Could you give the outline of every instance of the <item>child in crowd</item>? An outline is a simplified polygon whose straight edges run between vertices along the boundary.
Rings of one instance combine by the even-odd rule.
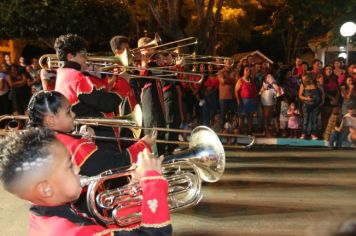
[[[73,209],[71,203],[79,197],[82,191],[82,187],[80,183],[79,167],[71,161],[71,156],[67,149],[56,137],[54,132],[45,128],[31,128],[20,133],[11,135],[0,142],[0,178],[3,186],[6,190],[22,199],[31,202],[30,213],[30,236],[48,236],[63,235],[67,236],[114,235],[156,235],[171,235],[172,231],[167,200],[168,183],[161,175],[161,163],[164,157],[154,158],[147,149],[140,153],[135,175],[139,179],[142,189],[142,223],[138,228],[128,230],[124,228],[113,228],[107,229],[100,225],[90,218]],[[156,200],[153,205],[151,199]]]
[[[348,137],[350,133],[350,129],[356,129],[356,103],[352,103],[348,105],[348,111],[343,117],[339,126],[336,126],[330,135],[329,146],[334,147],[347,147],[351,146],[351,142],[350,137]]]
[[[226,115],[226,121],[224,125],[223,133],[228,134],[238,134],[238,118],[236,114],[229,112]],[[226,142],[228,145],[236,143],[235,142],[235,138],[227,137],[226,140]]]
[[[288,121],[288,127],[290,131],[290,138],[296,138],[297,136],[297,131],[299,127],[299,116],[300,114],[294,102],[291,102],[289,106],[288,113],[287,111]]]
[[[287,95],[283,95],[282,98],[280,112],[279,121],[280,119],[280,127],[281,133],[283,137],[286,137],[287,134],[288,120],[289,100]]]
[[[213,118],[211,122],[211,127],[213,131],[219,133],[217,132],[221,132],[220,123],[220,115],[219,113],[215,113],[213,116]]]

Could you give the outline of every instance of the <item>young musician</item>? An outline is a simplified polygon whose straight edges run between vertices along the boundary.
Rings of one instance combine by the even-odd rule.
[[[135,93],[131,86],[130,82],[125,78],[120,76],[114,75],[113,75],[110,81],[111,81],[112,86],[111,87],[111,91],[118,94],[124,101],[122,106],[121,109],[121,115],[124,115],[130,113],[134,108],[137,103],[135,97]],[[129,46],[127,37],[123,36],[115,36],[110,40],[110,44],[112,51],[115,56],[119,57],[123,54],[125,50],[129,50]],[[120,70],[120,68],[117,69]]]
[[[165,121],[164,112],[165,108],[163,100],[163,95],[161,82],[156,79],[144,78],[140,80],[141,84],[141,102],[143,117],[143,125],[145,128],[160,127],[165,127]],[[140,72],[140,76],[149,76],[153,75],[151,71],[147,69],[151,67],[157,66],[155,62],[146,60],[153,54],[152,50],[148,48],[144,48],[141,52],[143,56],[144,60],[142,60],[142,69]],[[165,145],[163,144],[157,143],[157,151],[159,155],[164,154],[165,152]],[[158,132],[157,138],[160,140],[164,140],[164,132]],[[145,134],[151,133],[151,130],[144,130]],[[138,46],[140,47],[145,46],[140,44]]]
[[[145,147],[150,150],[150,146],[155,142],[155,136],[146,136],[122,152],[116,152],[98,147],[90,138],[75,137],[69,134],[75,130],[74,121],[75,115],[72,111],[71,106],[67,98],[59,92],[53,91],[41,91],[35,94],[34,94],[29,103],[28,110],[30,127],[45,127],[50,129],[56,131],[56,136],[68,149],[72,156],[74,163],[80,167],[81,167],[81,174],[91,176],[96,175],[106,170],[123,166],[126,166],[136,162],[138,153],[142,151]]]
[[[151,146],[155,141],[155,136],[146,136],[126,149],[122,152],[116,152],[97,146],[91,139],[76,137],[68,134],[74,130],[74,121],[75,115],[71,110],[71,106],[67,98],[58,92],[54,91],[40,91],[31,98],[28,108],[29,120],[29,127],[45,127],[50,129],[56,131],[56,136],[67,148],[72,157],[72,161],[81,168],[80,174],[88,176],[93,176],[109,169],[113,169],[129,165],[137,162],[138,154],[146,148],[151,151]],[[88,212],[84,193],[76,205],[84,212]],[[114,183],[120,186],[127,183],[123,179]]]
[[[182,97],[182,91],[177,78],[176,77],[172,78],[171,79],[177,79],[177,80],[177,82],[165,80],[164,78],[160,80],[162,87],[163,98],[166,127],[168,129],[179,129],[181,123],[184,116],[183,113],[183,104],[181,99]],[[172,66],[174,60],[172,54],[164,52],[156,52],[152,58],[156,63],[158,67],[165,67]],[[178,137],[179,133],[175,132],[165,132],[165,140],[170,141],[178,141]],[[166,144],[165,147],[165,154],[171,154],[178,145],[172,144]]]
[[[107,91],[107,83],[92,75],[86,72],[87,54],[85,42],[82,38],[75,34],[66,34],[58,37],[55,42],[54,47],[59,61],[63,63],[63,66],[57,70],[57,74],[55,90],[63,94],[69,101],[72,106],[73,111],[77,117],[92,117],[113,118],[117,109],[122,100],[118,94]],[[96,135],[100,136],[113,137],[117,136],[119,131],[110,127],[98,126],[94,128]],[[98,145],[114,151],[119,151],[118,143],[108,142],[104,142],[97,140]]]
[[[54,236],[59,234],[67,236],[116,235],[140,236],[148,235],[163,236],[172,234],[172,230],[167,199],[168,183],[161,175],[161,163],[163,158],[155,158],[146,150],[139,154],[139,160],[135,175],[139,180],[143,191],[141,211],[142,215],[142,223],[135,229],[113,228],[107,229],[74,209],[71,204],[80,196],[82,189],[80,184],[79,167],[71,161],[71,156],[66,148],[56,137],[52,130],[35,128],[27,130],[7,137],[0,142],[0,179],[3,186],[7,191],[31,203],[29,219],[30,223],[29,236]]]
[[[127,76],[128,75],[125,71],[125,76],[122,76],[114,74],[109,78],[109,84],[111,92],[115,93],[119,95],[123,101],[120,106],[120,112],[119,110],[120,115],[126,115],[130,113],[134,110],[135,105],[138,104],[136,97],[137,91],[139,87],[136,82],[130,80]],[[116,57],[120,57],[124,52],[129,50],[129,46],[127,37],[123,36],[115,36],[110,40],[110,44],[112,51]],[[126,137],[131,138],[133,137],[132,133],[129,129],[125,128],[120,130],[120,137]],[[124,141],[120,142],[122,148],[127,148],[133,142]],[[118,73],[126,69],[118,67],[113,70]]]

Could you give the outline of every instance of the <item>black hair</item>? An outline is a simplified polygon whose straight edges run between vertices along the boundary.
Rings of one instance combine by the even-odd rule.
[[[24,172],[32,168],[36,168],[37,164],[47,160],[50,154],[50,150],[48,147],[53,144],[57,140],[53,131],[46,128],[31,128],[18,133],[12,133],[0,141],[0,180],[5,189],[11,192],[12,187],[16,187],[16,183]]]
[[[58,110],[62,107],[63,101],[65,101],[65,96],[60,93],[56,91],[39,91],[32,96],[29,102],[28,107],[29,121],[28,126],[31,127],[44,127],[43,122],[44,116],[48,113],[50,113],[57,114]]]
[[[351,102],[351,103],[347,105],[347,109],[349,110],[353,110],[356,109],[356,103],[355,102]]]
[[[59,36],[55,41],[54,46],[54,48],[56,51],[57,56],[60,61],[67,61],[67,54],[70,53],[74,55],[80,51],[85,49],[86,47],[86,43],[83,38],[77,35],[78,34],[73,34],[69,33],[69,34]]]
[[[245,68],[249,68],[250,70],[250,68],[247,64],[246,66],[242,66],[240,69],[239,77],[240,76],[241,78],[244,74],[244,72]],[[251,75],[250,76],[251,78]]]
[[[115,36],[111,38],[110,42],[110,46],[112,50],[113,53],[115,53],[115,50],[122,47],[120,46],[125,43],[129,44],[128,38],[124,36]]]

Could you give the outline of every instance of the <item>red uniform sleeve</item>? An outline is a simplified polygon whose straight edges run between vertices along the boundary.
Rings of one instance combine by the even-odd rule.
[[[127,148],[127,152],[129,153],[131,161],[131,163],[136,163],[138,158],[138,153],[143,151],[146,147],[149,151],[150,152],[152,152],[151,146],[149,145],[145,142],[141,140],[138,141],[129,147]]]
[[[108,229],[95,235],[105,235],[128,236],[167,236],[172,235],[172,227],[170,221],[170,214],[168,204],[168,184],[167,180],[163,177],[156,171],[147,171],[144,175],[140,182],[142,189],[142,202],[141,209],[142,217],[141,224],[136,224],[135,226],[131,226],[124,228],[116,228]]]

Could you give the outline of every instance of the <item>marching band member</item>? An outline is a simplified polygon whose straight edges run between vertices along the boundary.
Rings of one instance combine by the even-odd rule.
[[[167,129],[179,129],[184,116],[183,113],[183,104],[181,99],[182,97],[182,91],[179,83],[178,82],[178,77],[176,82],[162,79],[161,81],[164,105],[165,119]],[[174,65],[174,61],[173,57],[171,53],[163,52],[158,52],[154,54],[152,59],[156,61],[157,66],[161,67],[165,67]],[[175,132],[165,132],[165,140],[172,141],[178,141],[179,133]],[[178,145],[174,144],[165,144],[165,154],[171,154]],[[174,68],[171,69],[173,72]]]
[[[43,90],[48,91],[53,91],[55,88],[56,74],[56,70],[49,70],[42,68],[40,72],[40,76]]]
[[[106,228],[100,225],[93,219],[73,208],[72,203],[78,199],[82,192],[82,188],[80,184],[79,167],[71,161],[71,155],[62,143],[58,141],[53,131],[46,129],[28,129],[20,133],[12,135],[0,141],[0,160],[1,182],[4,188],[9,192],[24,200],[31,202],[29,221],[29,236],[53,236],[61,234],[67,236],[119,235],[126,236],[147,236],[151,235],[160,236],[172,235],[172,228],[170,222],[170,215],[167,198],[168,190],[168,184],[161,174],[161,165],[163,158],[155,158],[146,150],[140,153],[135,175],[138,179],[142,188],[142,203],[140,210],[142,214],[142,223],[135,228]]]
[[[141,102],[143,118],[143,127],[147,128],[160,127],[165,127],[165,120],[164,115],[165,105],[164,107],[162,88],[160,81],[156,79],[143,78],[140,81],[142,85],[141,88]],[[155,62],[149,60],[149,56],[154,52],[149,48],[145,48],[141,50],[142,58],[141,65],[142,69],[140,72],[140,76],[147,76],[152,75],[151,71],[146,69],[150,67],[156,66]],[[157,143],[156,146],[158,155],[165,154],[165,146],[161,143]],[[144,46],[144,43],[152,41],[146,38],[138,40],[138,47]],[[160,140],[164,140],[164,132],[159,131],[156,137]],[[144,130],[144,134],[149,134],[152,132],[149,130]]]
[[[46,127],[56,132],[56,136],[67,148],[72,157],[72,160],[74,164],[81,168],[80,174],[88,176],[94,176],[103,172],[104,171],[130,165],[137,162],[138,153],[146,149],[151,150],[151,146],[155,141],[155,136],[146,136],[126,149],[122,152],[116,152],[98,147],[89,137],[93,135],[83,133],[86,137],[80,138],[67,134],[75,130],[74,121],[75,115],[71,110],[71,106],[67,98],[60,93],[55,91],[40,91],[32,96],[28,106],[29,122],[29,127]],[[85,200],[85,195],[84,193],[77,205],[84,212],[89,212]],[[118,185],[126,184],[125,181],[119,181]]]
[[[136,91],[138,86],[128,78],[124,76],[128,74],[126,72],[121,76],[114,73],[109,79],[109,83],[110,91],[119,95],[123,102],[120,104],[119,111],[120,115],[126,115],[130,113],[134,110],[135,105],[137,104],[136,99]],[[125,50],[129,50],[129,46],[127,37],[123,36],[115,36],[111,38],[110,43],[111,48],[114,55],[118,57],[122,55]],[[133,137],[132,132],[126,128],[122,128],[124,129],[119,129],[119,133],[120,137],[124,137],[131,138]],[[133,143],[129,141],[120,141],[121,148],[126,148]],[[121,72],[126,69],[116,67],[118,68],[114,68],[114,72],[117,73]]]
[[[87,52],[84,40],[79,36],[75,34],[65,34],[67,35],[62,35],[57,38],[54,45],[58,59],[65,65],[57,70],[57,74],[55,90],[63,94],[69,101],[72,106],[73,111],[77,117],[104,117],[109,118],[114,116],[117,109],[122,100],[118,94],[110,92],[107,92],[107,83],[92,75],[86,72]],[[94,128],[96,136],[116,137],[118,131],[110,127],[98,126]],[[118,143],[97,140],[97,145],[119,152],[119,148]]]
[[[110,84],[112,84],[111,89],[111,91],[118,94],[122,99],[124,101],[122,105],[120,114],[123,115],[130,113],[134,108],[137,103],[136,100],[134,91],[131,86],[130,82],[125,78],[114,74],[111,78],[111,80]],[[110,41],[110,45],[113,52],[115,56],[121,56],[125,50],[129,50],[128,40],[127,37],[123,36],[114,36]],[[121,68],[117,68],[118,71]]]

